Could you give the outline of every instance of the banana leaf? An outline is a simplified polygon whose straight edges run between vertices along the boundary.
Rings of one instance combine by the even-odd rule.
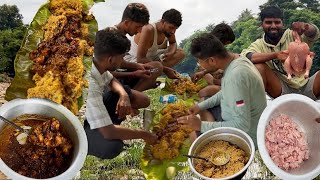
[[[173,159],[169,160],[162,161],[155,159],[152,158],[149,145],[146,145],[143,151],[143,155],[141,158],[140,162],[140,166],[143,172],[146,179],[149,180],[167,180],[168,178],[166,174],[166,171],[168,167],[175,167],[176,172],[179,171],[189,171],[189,167],[187,164],[187,157],[182,156],[182,154],[188,154],[188,151],[191,144],[189,140],[186,140],[180,150],[180,152],[179,156]]]
[[[189,149],[191,145],[190,139],[186,139],[180,149],[179,154],[176,158],[173,159],[160,161],[160,160],[154,158],[151,153],[151,146],[147,144],[146,144],[143,150],[143,153],[140,160],[140,166],[143,172],[146,179],[149,180],[164,180],[168,179],[167,174],[166,176],[166,171],[168,167],[174,167],[176,171],[189,171],[189,167],[187,163],[187,157],[183,156],[183,154],[188,154]],[[155,125],[159,123],[162,116],[160,112],[162,110],[161,109],[156,112],[155,116],[151,122],[149,130],[153,130],[152,129]],[[178,102],[182,102],[188,107],[189,107],[194,104],[194,100],[190,99],[186,101],[182,100],[178,100]]]
[[[29,58],[29,53],[36,49],[38,44],[42,41],[44,32],[42,29],[43,25],[45,25],[51,13],[49,10],[49,0],[47,3],[41,6],[29,26],[26,32],[20,48],[16,55],[14,62],[15,76],[11,84],[8,88],[5,95],[5,99],[9,101],[13,99],[20,98],[27,98],[27,90],[35,86],[35,84],[32,79],[33,75],[30,71],[34,62]],[[92,19],[91,21],[83,22],[84,24],[88,24],[89,32],[89,38],[93,43],[95,39],[95,34],[98,29],[98,25],[96,20]],[[95,2],[104,2],[104,0],[81,0],[83,5],[83,11],[88,12]],[[91,63],[92,57],[84,56],[83,61],[86,71],[86,77],[88,77],[90,73],[91,67]],[[84,101],[84,97],[83,96],[78,99],[79,109],[81,107]],[[86,90],[85,89],[83,93],[84,95]]]
[[[161,94],[162,96],[168,94],[173,94],[177,96],[179,100],[180,99],[185,100],[192,99],[198,101],[199,99],[198,93],[185,93],[181,95],[177,93],[171,89],[170,90],[169,85],[173,83],[174,80],[172,79],[166,78],[165,83],[165,87],[161,90]],[[207,86],[208,85],[205,79],[204,78],[200,78],[202,79],[198,80],[196,84],[201,87],[201,89]]]

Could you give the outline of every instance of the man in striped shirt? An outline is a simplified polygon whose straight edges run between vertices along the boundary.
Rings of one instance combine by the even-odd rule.
[[[124,55],[130,48],[130,42],[127,37],[117,30],[111,29],[98,31],[96,34],[96,39],[94,49],[94,56],[89,84],[88,96],[86,106],[86,119],[84,125],[85,131],[87,135],[89,147],[88,150],[88,154],[104,159],[111,159],[120,154],[123,149],[123,140],[132,139],[142,139],[147,143],[151,144],[156,142],[157,136],[147,131],[122,127],[120,123],[133,109],[137,109],[148,106],[150,102],[147,96],[140,92],[122,86],[116,78],[109,72],[119,68],[123,60]],[[110,96],[104,97],[104,92],[111,93]]]

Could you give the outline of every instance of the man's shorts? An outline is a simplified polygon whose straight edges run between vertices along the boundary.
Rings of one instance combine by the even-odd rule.
[[[111,140],[105,139],[98,129],[90,129],[90,127],[86,119],[84,122],[84,130],[85,130],[88,141],[88,155],[92,155],[102,159],[112,159],[119,155],[123,150],[124,144],[122,140],[117,139]]]
[[[318,100],[319,98],[318,96],[318,98],[314,95],[313,90],[314,81],[316,77],[317,73],[316,72],[313,76],[309,77],[309,79],[307,83],[302,87],[298,89],[293,88],[289,86],[280,78],[279,77],[282,87],[282,91],[281,95],[289,94],[294,93],[295,93],[299,94],[304,95],[314,100]]]

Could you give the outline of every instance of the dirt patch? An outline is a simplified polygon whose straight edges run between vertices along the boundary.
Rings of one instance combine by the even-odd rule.
[[[0,106],[6,102],[8,102],[4,99],[5,95],[6,89],[9,87],[10,83],[4,82],[6,83],[0,83]]]

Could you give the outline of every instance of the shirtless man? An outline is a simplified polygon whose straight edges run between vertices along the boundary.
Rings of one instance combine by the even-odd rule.
[[[138,33],[131,42],[131,48],[128,55],[125,58],[125,60],[130,62],[147,63],[153,61],[160,61],[163,66],[163,72],[170,78],[178,78],[177,72],[170,67],[172,67],[180,62],[185,56],[185,54],[182,49],[178,49],[177,46],[175,35],[176,30],[178,29],[182,22],[182,18],[180,12],[174,9],[170,9],[165,12],[164,13],[161,20],[155,23],[146,25],[143,27],[141,33]],[[152,87],[152,84],[147,85]]]

